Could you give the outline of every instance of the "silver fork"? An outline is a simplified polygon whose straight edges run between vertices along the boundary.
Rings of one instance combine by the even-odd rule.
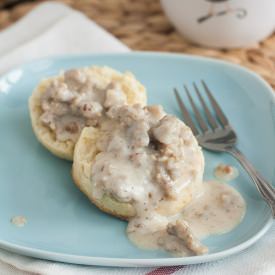
[[[273,218],[275,219],[275,188],[270,185],[259,173],[240,151],[236,146],[237,140],[237,136],[224,113],[211,93],[210,90],[204,81],[201,81],[206,94],[212,106],[215,116],[211,112],[201,94],[197,85],[193,82],[194,89],[201,104],[204,111],[204,115],[196,105],[186,85],[183,86],[189,100],[199,127],[197,128],[179,94],[178,90],[174,87],[174,92],[185,122],[192,130],[193,133],[202,147],[208,150],[216,152],[227,152],[234,156],[240,163],[248,173],[255,184],[258,190],[271,209]]]

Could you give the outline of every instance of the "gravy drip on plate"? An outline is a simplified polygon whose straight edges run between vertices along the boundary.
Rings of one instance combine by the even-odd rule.
[[[239,173],[239,172],[236,167],[235,167],[228,165],[220,163],[214,170],[214,176],[218,179],[222,181],[231,181],[238,177]]]
[[[152,234],[148,233],[142,234],[139,229],[132,232],[128,232],[129,237],[136,245],[146,249],[158,249],[163,248],[168,251],[177,256],[186,256],[204,254],[209,250],[199,241],[209,235],[218,234],[222,234],[230,231],[240,223],[245,213],[245,202],[241,195],[233,188],[227,184],[214,181],[210,181],[203,184],[203,193],[192,201],[183,211],[176,215],[165,217],[163,224],[163,229],[157,231]]]
[[[26,217],[22,216],[15,216],[11,218],[10,222],[14,225],[18,227],[24,227],[27,222],[27,221]]]
[[[163,249],[179,256],[197,255],[207,253],[208,249],[199,240],[211,234],[217,234],[229,231],[241,221],[245,210],[245,204],[239,193],[229,186],[215,182],[202,183],[202,178],[204,166],[204,161],[201,149],[198,144],[190,129],[178,119],[173,116],[165,114],[160,106],[148,106],[143,108],[138,105],[130,106],[125,105],[118,107],[113,107],[107,112],[107,116],[111,120],[105,120],[101,127],[101,138],[96,145],[99,152],[96,156],[91,175],[94,185],[93,191],[95,197],[100,199],[105,193],[121,202],[133,204],[137,214],[129,220],[127,231],[129,239],[138,246],[147,249]]]

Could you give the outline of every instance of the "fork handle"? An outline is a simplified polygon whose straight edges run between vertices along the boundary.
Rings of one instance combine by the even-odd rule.
[[[231,148],[227,151],[236,158],[245,169],[252,179],[256,186],[258,190],[262,196],[271,208],[273,218],[275,219],[275,188],[263,178],[263,177],[254,167],[242,153],[236,148]]]

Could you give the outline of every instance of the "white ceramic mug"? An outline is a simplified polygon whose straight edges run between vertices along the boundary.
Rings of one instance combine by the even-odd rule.
[[[275,30],[275,0],[161,0],[162,5],[165,12],[171,21],[179,31],[189,40],[202,45],[211,47],[224,48],[244,47],[251,46],[267,37]]]

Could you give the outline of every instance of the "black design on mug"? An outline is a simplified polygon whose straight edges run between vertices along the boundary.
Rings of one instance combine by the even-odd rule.
[[[215,16],[223,16],[230,13],[235,13],[237,17],[237,18],[242,19],[245,17],[246,17],[247,13],[246,9],[242,8],[232,8],[229,3],[229,0],[206,0],[204,1],[210,2],[209,10],[207,14],[200,17],[197,20],[198,23],[202,23]],[[224,10],[221,10],[216,12],[215,9],[215,4],[219,4],[222,3],[224,4]]]

